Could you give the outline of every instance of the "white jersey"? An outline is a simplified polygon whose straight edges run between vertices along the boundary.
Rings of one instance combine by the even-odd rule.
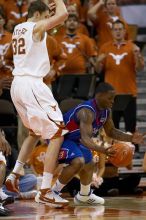
[[[32,37],[34,27],[36,23],[32,22],[25,22],[20,24],[19,24],[15,27],[12,38],[13,54],[14,67],[13,74],[15,76],[26,76],[43,77],[47,75],[47,74],[50,70],[50,63],[47,49],[46,42],[47,33],[46,32],[44,38],[42,41],[36,42],[33,40],[33,35]]]

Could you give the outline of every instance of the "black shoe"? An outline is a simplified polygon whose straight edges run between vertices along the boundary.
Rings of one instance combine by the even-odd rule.
[[[143,189],[138,187],[134,189],[134,195],[139,195],[143,194]]]
[[[0,216],[9,216],[11,213],[12,212],[8,209],[2,206],[4,205],[0,204]]]
[[[9,204],[14,203],[15,200],[14,197],[10,196],[6,197],[8,198],[1,200],[0,198],[0,203],[4,206]]]
[[[113,189],[108,190],[107,195],[110,196],[118,196],[119,194],[119,190],[117,188],[113,188]]]

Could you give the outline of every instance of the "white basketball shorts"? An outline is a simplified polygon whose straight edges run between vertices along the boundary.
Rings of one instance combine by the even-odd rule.
[[[56,138],[63,135],[68,132],[64,127],[63,118],[62,114],[59,108],[58,104],[54,98],[52,93],[50,89],[43,83],[43,79],[29,76],[15,76],[11,87],[11,95],[12,99],[17,111],[20,116],[25,127],[26,127],[30,130],[36,135],[40,136],[44,139],[51,139]]]

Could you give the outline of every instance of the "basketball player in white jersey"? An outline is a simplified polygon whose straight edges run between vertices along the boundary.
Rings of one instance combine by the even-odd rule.
[[[13,171],[8,177],[6,181],[6,186],[9,191],[19,192],[18,181],[21,171],[37,140],[41,137],[44,139],[49,139],[50,141],[46,156],[42,184],[41,189],[38,193],[36,201],[37,202],[43,203],[52,207],[62,207],[68,204],[68,201],[62,198],[51,190],[51,185],[53,174],[61,145],[63,141],[63,135],[67,133],[67,131],[64,126],[62,114],[50,90],[43,82],[43,77],[47,75],[50,69],[50,64],[46,44],[46,39],[47,35],[46,31],[65,21],[68,15],[63,0],[54,0],[55,3],[50,4],[51,8],[56,7],[56,11],[55,15],[49,17],[49,7],[41,1],[38,0],[31,3],[28,10],[28,21],[20,24],[15,27],[12,38],[14,68],[13,72],[14,78],[11,88],[11,94],[13,102],[25,126],[30,130],[30,134],[24,142],[21,149]]]

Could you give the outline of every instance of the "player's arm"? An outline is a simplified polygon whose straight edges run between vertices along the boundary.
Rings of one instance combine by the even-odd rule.
[[[91,149],[92,150],[93,150],[105,153],[105,149],[103,147],[98,145],[98,144],[93,141],[92,137],[93,133],[93,129],[92,124],[94,120],[94,114],[91,110],[84,108],[80,110],[77,115],[80,125],[81,140],[80,141],[83,145]]]
[[[144,138],[145,134],[142,134],[138,132],[133,133],[132,135],[130,134],[128,134],[120,130],[115,128],[112,118],[111,114],[110,114],[105,124],[104,123],[104,128],[107,136],[111,137],[112,138],[120,141],[131,142],[139,144],[143,142],[144,140]]]
[[[68,15],[68,13],[65,5],[63,1],[64,0],[54,0],[54,1],[56,5],[56,11],[55,15],[52,16],[48,18],[37,22],[37,23],[34,28],[33,34],[37,34],[36,33],[40,35],[41,36],[42,36],[44,32],[49,30],[65,21],[67,19]]]

